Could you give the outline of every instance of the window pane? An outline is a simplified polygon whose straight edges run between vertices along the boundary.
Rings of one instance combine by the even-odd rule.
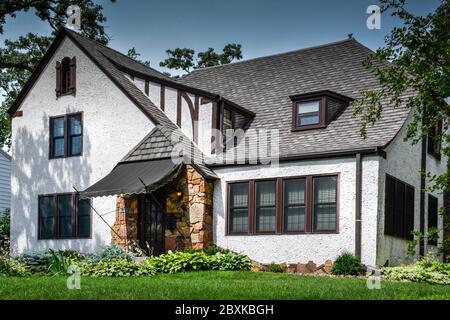
[[[50,196],[46,197],[39,197],[39,201],[40,233],[40,238],[54,238],[54,222],[55,224],[54,215],[54,197]]]
[[[72,115],[74,116],[70,116],[70,131],[71,135],[77,135],[82,133],[81,122],[81,116],[79,115]]]
[[[284,182],[285,190],[284,189],[285,195],[285,205],[296,204],[304,204],[305,202],[305,179],[296,179],[294,180],[287,180]]]
[[[72,238],[72,195],[65,195],[63,196],[58,196],[58,208],[59,230],[59,234],[60,238]]]
[[[248,210],[246,209],[232,209],[230,212],[230,231],[233,232],[241,232],[246,233],[248,230]]]
[[[303,206],[288,206],[290,207],[285,207],[284,215],[285,231],[291,232],[295,232],[295,231],[299,232],[304,231],[305,227],[305,207]]]
[[[232,233],[246,233],[248,230],[248,183],[242,183],[238,184],[230,184],[229,207],[229,231]]]
[[[307,125],[318,124],[319,122],[319,115],[317,114],[313,114],[311,115],[303,116],[299,116],[298,119],[298,125],[301,126]]]
[[[319,177],[314,179],[314,229],[317,231],[331,231],[336,230],[336,187],[337,177]]]
[[[302,114],[306,113],[317,112],[319,111],[319,101],[311,101],[309,102],[304,102],[298,103],[298,114]]]
[[[275,206],[276,202],[276,181],[264,181],[255,183],[256,189],[256,232],[274,232],[276,229],[276,210]]]
[[[304,231],[305,225],[305,179],[295,179],[291,180],[284,180],[284,225],[285,231],[291,232],[298,231]]]
[[[91,213],[90,200],[88,199],[80,199],[79,201],[78,199],[77,218],[77,237],[80,238],[86,238],[90,237],[90,226],[91,222],[90,221]]]
[[[53,156],[55,157],[64,156],[65,152],[65,145],[64,138],[58,138],[53,140],[54,141],[53,146]]]
[[[53,131],[52,133],[52,137],[63,137],[64,135],[64,119],[62,118],[58,118],[56,119],[52,119],[52,127]]]
[[[248,205],[248,183],[244,183],[240,184],[234,184],[230,185],[230,203],[231,207],[247,207]]]
[[[71,137],[71,155],[79,155],[81,154],[82,146],[82,138],[81,136]]]

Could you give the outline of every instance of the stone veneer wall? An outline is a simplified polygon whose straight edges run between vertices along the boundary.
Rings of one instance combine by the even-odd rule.
[[[176,229],[166,229],[165,234],[165,250],[175,250],[190,247],[201,249],[212,243],[212,207],[213,187],[212,182],[206,180],[191,166],[187,165],[178,176],[165,187],[165,202],[166,220],[171,216],[177,217]],[[118,196],[117,200],[115,220],[111,234],[113,243],[125,246],[127,250],[133,250],[134,242],[138,240],[138,223],[139,205],[138,196],[134,195],[132,196]]]

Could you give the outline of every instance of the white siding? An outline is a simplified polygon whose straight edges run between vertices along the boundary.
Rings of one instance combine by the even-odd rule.
[[[215,183],[213,205],[213,235],[215,243],[220,246],[244,253],[254,260],[265,263],[276,262],[305,263],[311,260],[320,265],[328,259],[334,260],[341,253],[345,251],[354,253],[355,247],[355,197],[356,189],[355,184],[356,162],[354,157],[333,159],[281,162],[278,167],[262,166],[249,166],[218,168],[214,170],[222,180]],[[335,234],[265,235],[239,236],[234,235],[230,236],[225,236],[225,209],[226,195],[224,191],[228,182],[251,179],[259,179],[281,177],[288,177],[321,174],[339,174],[339,233]],[[363,226],[362,231],[362,262],[369,265],[374,265],[376,256],[376,219],[378,195],[378,169],[379,157],[375,156],[363,156],[362,213]]]
[[[11,204],[11,161],[9,157],[0,150],[0,215],[5,209],[10,208]]]

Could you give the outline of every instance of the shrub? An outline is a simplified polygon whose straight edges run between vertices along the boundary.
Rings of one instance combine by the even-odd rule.
[[[121,258],[113,258],[109,259],[103,260],[95,264],[88,262],[82,262],[78,263],[82,275],[88,276],[99,277],[120,277],[139,276],[143,276],[154,275],[155,272],[151,265],[135,263],[137,262]]]
[[[210,266],[212,270],[227,271],[245,271],[250,270],[251,266],[251,260],[246,256],[229,251],[225,253],[219,252],[209,257],[210,261]]]
[[[16,258],[16,260],[24,264],[29,271],[33,274],[47,273],[48,269],[48,262],[50,258],[50,254],[47,250],[46,252],[41,251],[43,252],[25,253],[24,253],[20,255]]]
[[[363,270],[362,265],[357,257],[350,253],[346,252],[340,255],[333,264],[332,273],[336,275],[356,275],[360,274]]]
[[[443,263],[430,259],[423,259],[413,264],[406,266],[405,265],[394,267],[386,267],[381,270],[386,279],[391,280],[407,282],[422,282],[436,284],[450,284],[450,263]]]
[[[124,248],[124,247],[117,245],[113,244],[113,245],[106,246],[101,252],[95,254],[87,255],[86,255],[85,259],[89,262],[93,263],[97,263],[102,261],[116,259],[123,259],[131,261],[134,257],[134,253],[126,252]]]
[[[67,253],[64,251],[57,251],[49,250],[50,255],[46,259],[47,268],[48,272],[49,272],[56,275],[57,274],[66,274],[67,272],[68,267],[76,261],[73,257],[73,253]]]
[[[0,256],[0,276],[25,276],[29,275],[29,273],[24,265],[21,263],[5,256]]]
[[[158,257],[154,257],[147,260],[146,263],[157,272],[162,273],[173,273],[189,271],[193,271],[206,270],[210,268],[210,261],[205,253],[201,251],[195,252],[185,252],[179,251],[175,252],[169,251],[169,252]]]
[[[286,267],[282,265],[274,263],[271,263],[269,266],[269,272],[278,273],[284,273],[286,271]]]
[[[0,254],[8,254],[10,249],[10,209],[6,209],[3,213],[1,211],[0,214]]]

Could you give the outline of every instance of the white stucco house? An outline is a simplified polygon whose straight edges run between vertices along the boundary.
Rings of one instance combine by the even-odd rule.
[[[0,214],[2,214],[6,209],[10,208],[11,200],[11,157],[4,150],[0,149]]]
[[[419,173],[422,168],[437,174],[446,170],[448,160],[440,156],[432,140],[413,145],[403,140],[410,110],[385,105],[381,119],[367,130],[367,138],[361,138],[359,119],[353,117],[351,101],[360,97],[363,90],[379,89],[376,78],[360,63],[372,52],[353,38],[316,47],[197,70],[179,79],[173,79],[126,56],[72,31],[62,29],[10,110],[12,118],[12,202],[11,249],[13,254],[48,249],[73,249],[90,253],[114,242],[133,250],[138,247],[151,254],[192,246],[198,248],[213,244],[246,254],[261,263],[279,262],[298,263],[312,261],[319,264],[346,251],[356,254],[367,265],[395,264],[406,259],[406,249],[413,230],[427,231],[429,226],[442,226],[443,222],[436,210],[444,204],[443,195],[424,192],[426,182]],[[417,250],[425,254],[433,245],[425,241]],[[240,161],[227,161],[237,155]]]

